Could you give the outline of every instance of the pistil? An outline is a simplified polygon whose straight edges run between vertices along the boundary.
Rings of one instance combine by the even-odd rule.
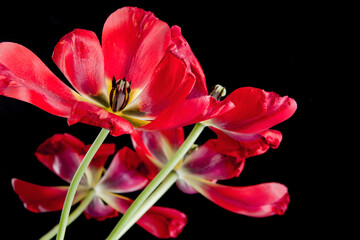
[[[125,78],[120,80],[116,80],[113,76],[112,83],[112,88],[110,92],[110,106],[113,112],[117,112],[120,111],[125,108],[129,100],[130,90],[131,92],[130,84],[129,82],[125,80]]]

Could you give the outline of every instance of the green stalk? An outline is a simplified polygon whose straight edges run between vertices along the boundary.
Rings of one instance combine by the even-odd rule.
[[[102,129],[98,135],[94,142],[89,149],[84,158],[81,162],[72,180],[67,193],[62,211],[60,220],[58,233],[56,240],[63,240],[65,235],[66,227],[68,225],[68,221],[69,215],[74,198],[79,184],[84,174],[87,167],[107,136],[110,131],[106,129]]]
[[[133,203],[128,209],[113,230],[108,237],[107,240],[115,240],[119,239],[119,235],[121,234],[122,228],[126,225],[128,221],[130,221],[133,216],[152,193],[161,183],[167,176],[176,166],[181,160],[199,136],[205,127],[202,123],[197,123],[187,138],[177,151],[172,158],[161,170],[156,176],[139,195]]]
[[[83,199],[79,205],[69,216],[67,226],[69,225],[79,217],[90,203],[95,195],[95,191],[94,190],[90,190],[87,196]],[[42,237],[41,236],[40,240],[49,240],[53,238],[57,233],[59,228],[59,224],[54,227],[47,233]]]
[[[177,181],[178,177],[177,173],[173,171],[169,174],[159,186],[149,197],[141,206],[127,223],[126,223],[119,229],[119,233],[118,238],[121,238],[138,220],[156,203],[167,191],[173,184]]]

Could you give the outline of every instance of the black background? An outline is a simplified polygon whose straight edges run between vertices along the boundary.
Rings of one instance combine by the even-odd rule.
[[[283,132],[283,142],[277,150],[270,150],[264,155],[248,159],[244,172],[236,179],[221,182],[230,185],[244,186],[273,181],[285,184],[289,189],[291,202],[285,215],[259,219],[239,215],[226,211],[199,195],[185,195],[174,186],[161,200],[158,205],[176,208],[186,213],[188,217],[188,224],[178,239],[260,239],[269,237],[275,239],[291,239],[295,237],[324,236],[322,224],[326,219],[323,214],[322,186],[327,184],[318,166],[325,166],[326,159],[321,158],[316,144],[320,126],[318,118],[322,111],[315,96],[319,94],[319,87],[327,85],[321,69],[326,58],[327,41],[323,37],[327,30],[335,24],[336,14],[328,14],[328,6],[295,4],[287,5],[257,5],[249,6],[223,1],[204,2],[195,6],[194,1],[117,1],[111,4],[104,1],[98,1],[46,4],[31,3],[2,6],[0,40],[20,43],[35,52],[57,76],[66,81],[51,59],[53,48],[61,37],[76,28],[93,30],[101,40],[102,27],[107,17],[116,10],[124,6],[136,6],[152,12],[160,19],[171,25],[179,25],[184,35],[202,66],[206,75],[208,88],[218,83],[227,87],[228,93],[243,86],[252,86],[292,97],[298,102],[298,108],[294,116],[273,128]],[[99,132],[98,128],[81,124],[68,127],[66,120],[49,114],[29,104],[0,96],[1,156],[0,172],[2,217],[5,221],[1,225],[2,236],[13,236],[8,239],[37,239],[58,223],[60,212],[36,214],[24,209],[22,203],[12,189],[10,182],[14,177],[41,185],[63,185],[63,182],[36,160],[34,153],[37,147],[46,139],[56,133],[69,133],[90,145]],[[82,216],[67,229],[66,239],[105,239],[119,218],[103,221],[87,220]],[[125,235],[124,239],[156,239],[136,225]],[[116,137],[108,137],[105,142],[115,142],[118,150],[124,145],[131,146],[128,135]],[[207,129],[198,140],[200,144],[215,136]],[[137,194],[127,194],[134,199]],[[192,128],[186,127],[187,132]]]

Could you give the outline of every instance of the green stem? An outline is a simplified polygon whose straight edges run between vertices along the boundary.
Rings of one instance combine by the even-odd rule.
[[[173,184],[177,181],[178,177],[177,173],[173,171],[169,174],[159,186],[140,207],[128,222],[127,222],[119,229],[119,233],[118,238],[121,238],[138,220],[156,203],[167,191]]]
[[[83,199],[79,205],[69,216],[67,226],[69,225],[79,217],[90,203],[95,195],[95,191],[94,190],[90,190],[87,196]],[[40,240],[49,240],[53,238],[57,233],[59,228],[59,224],[54,227],[47,233],[42,237],[41,236]]]
[[[119,236],[124,225],[126,225],[128,221],[130,221],[133,216],[136,212],[152,193],[161,183],[167,176],[176,166],[181,160],[196,140],[199,136],[205,127],[202,123],[197,123],[187,138],[177,151],[172,158],[161,170],[156,176],[139,195],[120,220],[108,237],[107,240],[115,240],[119,239]]]
[[[69,215],[74,198],[79,184],[84,174],[86,169],[90,163],[95,154],[107,136],[110,131],[106,129],[102,129],[84,157],[79,166],[72,180],[67,193],[62,211],[59,225],[59,229],[56,240],[63,240],[64,238]]]

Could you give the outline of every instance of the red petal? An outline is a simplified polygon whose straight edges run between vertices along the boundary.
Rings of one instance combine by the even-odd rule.
[[[72,107],[77,101],[75,97],[77,94],[57,78],[36,55],[26,48],[18,44],[9,42],[0,43],[0,95],[15,98],[32,104],[52,114],[63,117],[69,117]]]
[[[91,161],[88,167],[86,172],[89,185],[93,186],[99,182],[100,178],[102,175],[104,170],[104,166],[106,161],[109,157],[110,155],[114,154],[115,150],[115,144],[111,144],[103,143],[100,147]],[[86,148],[86,152],[87,152],[91,145],[87,145]]]
[[[145,164],[148,171],[148,177],[151,179],[158,173],[159,169],[168,162],[168,161],[182,144],[184,140],[184,133],[182,128],[175,128],[167,130],[159,131],[134,131],[131,135],[132,142],[135,149],[140,158],[142,159]]]
[[[177,56],[178,58],[183,60],[191,70],[194,75],[196,79],[195,85],[188,97],[189,98],[193,98],[208,95],[208,91],[207,89],[205,75],[203,71],[199,62],[193,53],[188,43],[184,38],[181,33],[181,28],[177,26],[173,26],[171,29],[171,43],[175,44],[175,48],[171,50],[173,54]]]
[[[105,62],[105,74],[108,79],[112,79],[113,75],[117,79],[123,79],[124,77],[131,82],[132,89],[141,89],[149,82],[154,71],[162,59],[169,45],[170,39],[170,31],[169,27],[166,23],[159,20],[152,13],[133,7],[125,7],[116,11],[108,17],[104,25],[102,39],[102,43]]]
[[[186,174],[194,175],[198,177],[210,180],[228,179],[239,176],[244,166],[245,159],[240,157],[235,157],[228,155],[220,153],[210,146],[212,143],[209,141],[203,145],[196,150],[187,157],[185,159],[179,173],[181,175],[183,174],[188,175]]]
[[[174,209],[159,207],[154,206],[139,219],[137,223],[146,230],[155,236],[159,238],[175,238],[179,235],[186,224],[187,218],[185,214],[181,212]],[[103,194],[102,197],[108,204],[121,213],[123,213],[129,208],[133,201],[133,200],[114,194]]]
[[[200,192],[204,196],[218,205],[228,210],[236,213],[254,217],[265,217],[277,214],[280,215],[284,214],[289,204],[289,195],[286,186],[278,183],[267,183],[244,187],[234,187],[221,185],[197,178],[186,178],[190,185]]]
[[[76,138],[68,134],[56,134],[48,139],[43,143],[39,146],[35,154],[39,161],[61,178],[66,181],[70,183],[82,159],[85,154],[85,146],[83,142]]]
[[[108,112],[101,108],[96,106],[96,105],[85,102],[77,102],[74,107],[68,119],[68,124],[71,125],[80,122],[91,125],[96,126],[110,130],[110,134],[114,136],[118,136],[124,134],[131,133],[133,130],[133,126],[129,122],[122,118],[112,113]]]
[[[151,79],[141,92],[133,101],[129,103],[123,111],[123,113],[128,115],[137,114],[141,111],[141,116],[151,119],[155,117],[165,109],[175,103],[186,98],[193,87],[195,80],[189,69],[186,66],[184,62],[176,57],[171,52],[167,52],[153,74]]]
[[[95,219],[99,221],[101,221],[118,216],[118,212],[116,210],[109,206],[104,204],[104,203],[99,197],[95,196],[94,198],[85,210],[84,213],[85,217],[88,219],[94,218]]]
[[[233,109],[208,121],[211,125],[223,130],[234,138],[240,140],[253,140],[258,138],[258,134],[287,119],[293,115],[296,109],[296,102],[292,99],[288,97],[282,97],[272,92],[266,92],[260,89],[247,87],[243,88],[240,88],[236,90],[225,99],[232,102],[236,105]]]
[[[114,192],[123,193],[136,191],[143,188],[148,183],[148,179],[140,172],[141,165],[141,161],[135,152],[126,147],[125,147],[118,151],[115,155],[110,165],[98,186],[107,191]]]
[[[188,99],[185,101],[179,102],[169,107],[161,113],[159,115],[156,119],[151,122],[143,127],[141,128],[148,130],[159,130],[185,126],[203,121],[225,113],[234,107],[233,103],[225,100],[221,102],[210,96],[203,96],[203,97]]]
[[[56,46],[54,50],[53,57],[54,61],[76,90],[83,94],[91,96],[102,96],[106,102],[108,101],[107,92],[104,75],[104,59],[101,46],[95,33],[90,31],[80,29],[76,29],[63,37]]]
[[[41,186],[30,183],[17,179],[12,179],[12,185],[14,190],[24,204],[24,207],[29,210],[36,213],[40,212],[57,211],[62,209],[65,198],[67,193],[68,187],[55,187]],[[86,192],[78,191],[75,197],[74,204],[79,201],[85,196]]]
[[[260,138],[250,141],[240,141],[236,140],[228,135],[222,131],[213,127],[210,128],[217,134],[217,139],[213,140],[213,148],[220,152],[230,155],[235,156],[239,156],[244,158],[248,158],[254,156],[260,155],[266,152],[270,147],[275,149],[279,146],[282,139],[282,135],[281,132],[274,130],[268,130],[259,134]]]

